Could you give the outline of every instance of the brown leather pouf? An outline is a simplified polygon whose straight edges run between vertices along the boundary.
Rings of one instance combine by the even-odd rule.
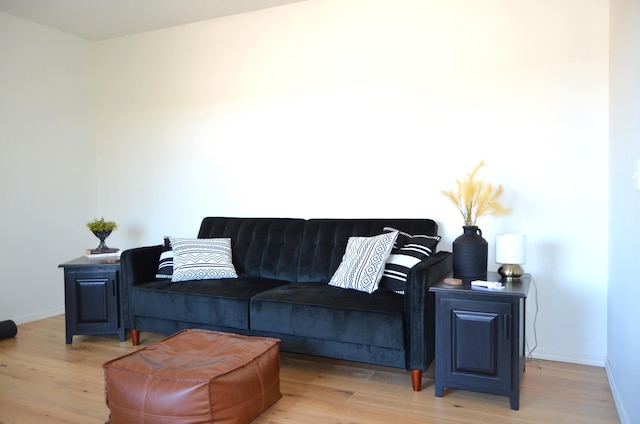
[[[113,424],[126,423],[190,424],[211,423],[249,423],[281,397],[279,382],[279,340],[270,338],[254,337],[204,330],[184,330],[153,344],[104,364],[106,401],[111,413],[109,422]]]

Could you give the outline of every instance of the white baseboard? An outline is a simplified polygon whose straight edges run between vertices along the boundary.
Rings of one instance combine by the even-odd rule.
[[[51,310],[40,311],[36,313],[27,314],[18,316],[13,318],[13,321],[18,325],[39,320],[55,316],[60,315],[65,313],[65,307],[58,307],[60,308],[49,309]]]
[[[621,402],[619,393],[608,359],[605,363],[605,368],[606,374],[608,378],[609,384],[616,407],[621,424],[631,424],[631,423],[626,413],[623,403]]]
[[[605,366],[606,357],[604,357],[593,355],[572,355],[552,354],[543,352],[539,350],[535,350],[532,355],[534,358],[538,359],[562,362],[572,363],[581,365],[585,365],[601,367]]]

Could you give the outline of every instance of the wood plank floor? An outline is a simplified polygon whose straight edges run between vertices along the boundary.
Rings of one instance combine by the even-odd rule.
[[[541,368],[529,361],[521,386],[520,411],[511,411],[507,397],[447,389],[443,398],[434,397],[433,367],[424,375],[422,392],[412,392],[410,375],[403,370],[282,353],[281,361],[281,389],[283,397],[253,422],[259,424],[385,423],[595,423],[618,423],[619,419],[603,368],[540,360]],[[110,414],[104,402],[104,382],[101,363],[133,350],[130,339],[120,344],[116,336],[75,336],[73,345],[65,345],[64,315],[19,326],[17,337],[0,341],[0,424],[51,423],[106,423]],[[146,345],[162,337],[142,332],[140,345]]]

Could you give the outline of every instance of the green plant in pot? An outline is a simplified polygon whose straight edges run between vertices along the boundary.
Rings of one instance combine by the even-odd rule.
[[[118,249],[111,249],[105,244],[105,240],[117,226],[116,222],[112,221],[105,221],[103,217],[99,219],[95,219],[85,225],[92,231],[95,236],[99,238],[100,242],[99,246],[94,251],[101,252],[110,252]]]

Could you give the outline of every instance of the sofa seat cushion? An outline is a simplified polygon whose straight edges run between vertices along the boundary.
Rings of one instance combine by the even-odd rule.
[[[394,293],[386,292],[378,292],[371,294],[354,290],[340,288],[318,283],[292,283],[268,290],[254,296],[251,301],[251,330],[256,331],[291,335],[393,348],[403,348],[403,328],[404,298]]]
[[[249,329],[249,302],[252,296],[263,291],[268,290],[286,283],[280,280],[276,280],[257,278],[240,278],[236,279],[208,280],[196,280],[172,285],[169,280],[160,280],[138,285],[133,288],[130,303],[136,305],[135,315],[139,316],[157,318],[219,326],[240,329]]]

